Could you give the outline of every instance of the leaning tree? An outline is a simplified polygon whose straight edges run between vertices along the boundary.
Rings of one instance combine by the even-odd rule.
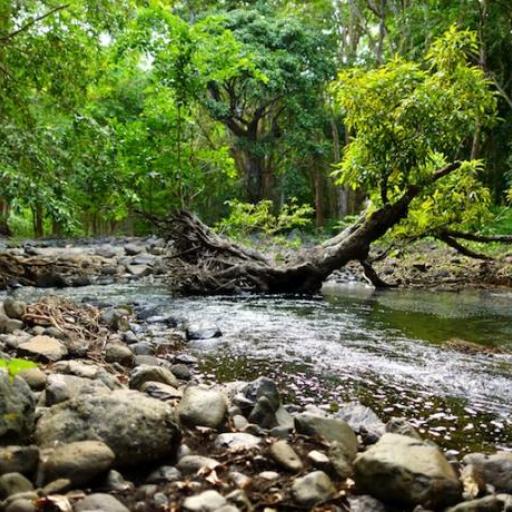
[[[345,118],[345,123],[354,137],[345,149],[343,158],[336,171],[340,182],[353,187],[363,187],[369,194],[369,206],[357,222],[333,238],[313,248],[302,251],[291,261],[278,265],[263,255],[235,244],[219,236],[190,213],[182,211],[166,224],[175,243],[173,258],[177,283],[181,290],[190,293],[222,293],[246,290],[269,292],[316,293],[328,275],[351,261],[359,261],[370,279],[377,285],[384,285],[373,269],[369,257],[370,245],[392,229],[397,237],[434,236],[471,255],[456,239],[472,237],[464,230],[478,228],[486,218],[491,195],[478,178],[478,174],[484,172],[483,161],[465,159],[471,152],[471,139],[476,129],[483,130],[496,122],[496,98],[482,70],[470,63],[478,49],[474,33],[453,27],[431,46],[422,63],[408,62],[398,58],[375,70],[353,69],[340,73],[332,89],[334,97]]]

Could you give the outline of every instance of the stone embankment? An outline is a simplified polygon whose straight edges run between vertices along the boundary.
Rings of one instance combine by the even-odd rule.
[[[29,305],[7,297],[0,311],[0,359],[5,360],[25,359],[36,363],[32,368],[13,363],[0,373],[0,509],[11,512],[58,511],[66,512],[185,511],[234,511],[327,510],[367,512],[392,511],[434,511],[467,512],[512,510],[512,454],[469,454],[462,461],[448,460],[436,445],[421,439],[417,432],[401,418],[384,425],[372,411],[357,403],[341,404],[338,414],[330,414],[313,406],[301,407],[284,403],[275,382],[263,376],[251,382],[214,383],[198,370],[197,359],[186,351],[187,341],[221,334],[215,325],[187,325],[145,306],[105,307],[72,303],[61,298],[49,297]]]

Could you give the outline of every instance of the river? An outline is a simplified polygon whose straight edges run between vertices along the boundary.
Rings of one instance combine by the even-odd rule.
[[[94,286],[54,291],[77,300],[92,298],[114,304],[139,303],[158,305],[163,313],[171,313],[184,321],[217,323],[224,335],[220,338],[190,342],[190,349],[201,357],[203,370],[220,380],[248,379],[263,374],[276,378],[288,392],[290,400],[319,405],[325,409],[336,410],[342,402],[357,400],[371,407],[384,419],[396,416],[405,416],[423,433],[454,454],[477,450],[512,449],[512,355],[465,354],[451,350],[443,344],[448,339],[457,338],[488,346],[512,349],[512,291],[470,290],[457,293],[420,290],[391,290],[379,292],[362,285],[328,285],[318,297],[261,296],[174,297],[161,285],[132,284],[128,285]],[[28,300],[49,290],[22,290],[17,292]]]

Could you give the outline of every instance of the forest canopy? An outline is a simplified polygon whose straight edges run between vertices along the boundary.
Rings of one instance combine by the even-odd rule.
[[[186,205],[210,223],[225,226],[228,218],[237,226],[237,211],[246,213],[259,202],[275,214],[299,208],[298,226],[313,212],[316,227],[335,226],[345,215],[359,212],[366,197],[374,209],[396,200],[410,186],[451,162],[462,162],[457,171],[429,187],[411,203],[410,215],[395,228],[396,234],[413,237],[425,231],[435,235],[447,227],[459,230],[478,228],[499,209],[506,208],[512,165],[512,37],[512,14],[507,0],[419,1],[376,0],[254,1],[218,1],[54,0],[0,0],[0,220],[2,231],[26,236],[98,234],[124,231],[142,233],[149,229],[146,216],[164,217]]]

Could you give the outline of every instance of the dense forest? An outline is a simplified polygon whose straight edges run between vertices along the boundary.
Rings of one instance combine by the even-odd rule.
[[[407,184],[446,164],[460,160],[462,170],[418,200],[407,224],[398,228],[412,236],[436,220],[441,227],[475,228],[506,204],[512,169],[512,13],[508,0],[360,0],[262,1],[70,0],[66,2],[0,0],[0,163],[2,231],[19,235],[86,235],[128,231],[142,234],[147,228],[146,215],[164,216],[183,206],[193,210],[209,223],[240,226],[280,212],[283,227],[306,224],[331,229],[346,215],[358,212],[368,197],[377,207],[398,196]]]

